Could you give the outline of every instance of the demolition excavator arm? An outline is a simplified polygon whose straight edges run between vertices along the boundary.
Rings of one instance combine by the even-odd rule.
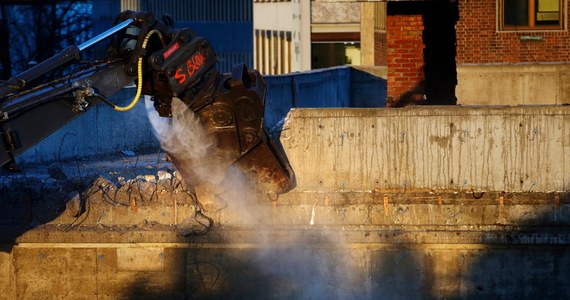
[[[78,46],[70,46],[54,56],[24,72],[0,83],[0,166],[9,167],[19,155],[41,140],[62,127],[71,120],[99,103],[104,103],[119,111],[128,110],[134,106],[141,95],[151,95],[156,111],[163,117],[172,117],[171,101],[175,97],[181,99],[187,107],[199,115],[208,131],[216,138],[218,147],[229,155],[230,159],[258,182],[261,189],[268,192],[283,193],[294,186],[294,175],[283,153],[268,136],[263,126],[265,91],[265,82],[257,71],[248,69],[245,65],[236,65],[230,74],[221,74],[214,68],[218,58],[207,39],[198,36],[189,29],[172,29],[172,20],[165,16],[161,23],[150,13],[126,11],[121,13],[115,26],[94,38]],[[129,105],[122,107],[111,102],[107,98],[134,81],[137,86],[137,93]],[[83,52],[105,40],[110,42],[105,58],[86,62],[80,60]]]

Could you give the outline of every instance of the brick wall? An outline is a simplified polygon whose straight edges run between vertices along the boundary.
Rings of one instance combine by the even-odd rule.
[[[386,37],[387,35],[385,31],[375,31],[374,36],[374,65],[379,66],[386,66],[387,64],[387,41]]]
[[[570,34],[566,32],[531,32],[527,31],[511,32],[497,32],[497,9],[496,0],[479,0],[475,1],[459,1],[460,9],[460,16],[457,26],[457,64],[513,63],[552,62],[570,62]],[[543,40],[521,40],[520,36],[539,36]]]
[[[423,68],[423,50],[424,46],[422,41],[423,19],[421,15],[389,15],[387,18],[387,48],[388,90],[388,97],[396,101],[401,95],[417,86],[424,79]]]

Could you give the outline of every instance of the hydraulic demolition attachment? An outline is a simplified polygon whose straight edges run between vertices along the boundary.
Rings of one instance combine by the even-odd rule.
[[[217,56],[207,39],[198,36],[189,29],[172,29],[173,20],[165,16],[160,23],[151,13],[126,11],[118,17],[117,25],[94,38],[78,46],[70,46],[54,56],[24,72],[0,83],[0,166],[9,167],[20,154],[74,118],[100,102],[107,104],[119,111],[126,111],[134,106],[142,94],[151,96],[156,110],[163,117],[172,117],[171,102],[174,97],[181,99],[190,109],[198,114],[210,133],[216,137],[219,148],[230,156],[231,160],[258,182],[260,189],[268,192],[281,193],[288,191],[294,186],[294,175],[283,153],[268,136],[263,126],[265,94],[265,82],[257,71],[248,69],[245,65],[236,65],[230,74],[221,74],[216,70]],[[138,87],[135,98],[128,106],[121,107],[109,101],[108,97],[134,81]],[[110,40],[105,58],[86,62],[80,60],[82,53],[105,40]]]

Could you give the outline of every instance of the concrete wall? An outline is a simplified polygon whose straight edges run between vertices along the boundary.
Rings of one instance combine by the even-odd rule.
[[[296,109],[291,112],[280,139],[298,177],[297,189],[278,197],[248,192],[247,185],[231,186],[222,184],[221,189],[199,193],[200,206],[176,178],[157,180],[158,171],[173,174],[164,157],[113,161],[103,168],[103,160],[94,161],[91,171],[82,169],[78,175],[73,162],[61,168],[69,177],[65,180],[44,177],[0,175],[0,299],[72,298],[103,299],[183,299],[187,298],[310,299],[321,298],[344,299],[566,299],[570,297],[570,230],[570,198],[568,188],[569,107],[468,108],[456,107],[416,107],[397,109]],[[203,231],[208,221],[196,213],[198,209],[215,222],[208,232]],[[151,174],[149,179],[118,180],[127,175]]]
[[[458,100],[458,104],[469,105],[533,105],[570,104],[570,64],[521,64],[519,65],[480,65],[476,66],[464,65],[457,67],[458,83],[456,93]]]
[[[301,109],[292,111],[280,137],[293,167],[298,172],[297,181],[299,190],[370,190],[375,188],[406,189],[497,191],[564,191],[570,188],[570,160],[565,158],[570,154],[570,107],[562,106],[479,108],[447,107],[423,107],[418,106],[400,109]]]
[[[322,3],[316,2],[311,4],[311,23],[327,23],[331,24],[354,23],[360,23],[361,15],[361,5],[358,3]]]
[[[426,299],[459,298],[463,299],[500,298],[510,299],[531,298],[565,299],[569,297],[570,236],[567,229],[570,224],[570,198],[567,193],[460,193],[441,191],[434,193],[379,190],[374,192],[342,191],[319,192],[296,190],[270,202],[265,195],[244,204],[234,198],[217,202],[203,201],[202,212],[214,220],[214,226],[204,235],[198,234],[208,222],[197,223],[195,200],[174,181],[147,182],[138,181],[116,186],[100,177],[86,183],[84,192],[85,212],[78,215],[80,200],[67,198],[68,191],[79,188],[76,181],[47,183],[40,188],[29,182],[12,180],[10,185],[2,184],[3,198],[0,225],[0,299],[74,298],[131,299],[245,298],[252,299],[312,299],[324,297],[342,299]],[[133,167],[126,162],[114,170]],[[193,230],[195,234],[185,237],[180,234]]]
[[[230,299],[234,298],[261,299],[320,299],[324,297],[335,299],[566,299],[570,296],[568,292],[568,247],[513,246],[508,249],[502,246],[452,245],[419,245],[395,246],[378,243],[361,245],[356,244],[340,249],[316,246],[290,248],[279,245],[272,249],[245,243],[181,243],[138,244],[119,243],[91,244],[82,243],[48,244],[23,244],[15,248],[11,254],[0,253],[0,274],[4,280],[0,283],[3,299],[78,299]],[[300,255],[300,260],[289,256],[293,254]],[[281,262],[283,258],[291,259],[286,263]],[[264,265],[257,262],[262,256]],[[312,262],[327,261],[321,265]],[[275,272],[275,268],[281,268],[282,272]]]

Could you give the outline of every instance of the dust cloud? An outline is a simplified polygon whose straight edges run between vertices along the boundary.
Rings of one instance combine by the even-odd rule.
[[[256,191],[254,184],[238,169],[232,165],[225,155],[216,148],[216,141],[201,124],[198,116],[177,99],[172,100],[173,119],[161,118],[154,110],[150,101],[146,101],[150,121],[164,150],[175,158],[175,163],[178,171],[191,186],[196,186],[203,192],[198,194],[198,201],[215,201],[218,207],[224,207],[228,224],[215,224],[219,226],[237,226],[250,228],[255,234],[254,241],[247,240],[257,245],[254,249],[255,257],[249,259],[257,273],[272,284],[260,283],[267,294],[258,296],[275,299],[349,299],[370,298],[360,293],[368,289],[362,286],[364,281],[356,271],[355,258],[350,250],[345,247],[346,243],[337,231],[313,225],[314,207],[308,211],[306,222],[290,228],[290,222],[288,215],[276,216],[276,210],[271,207],[269,200]]]
[[[201,123],[199,118],[193,111],[189,110],[183,102],[175,97],[172,102],[172,118],[162,118],[155,112],[156,115],[151,114],[147,102],[147,111],[149,111],[149,118],[164,151],[168,153],[174,161],[178,171],[181,172],[190,185],[207,184],[219,185],[224,178],[226,170],[230,163],[225,157],[224,153],[217,149],[215,140]]]

